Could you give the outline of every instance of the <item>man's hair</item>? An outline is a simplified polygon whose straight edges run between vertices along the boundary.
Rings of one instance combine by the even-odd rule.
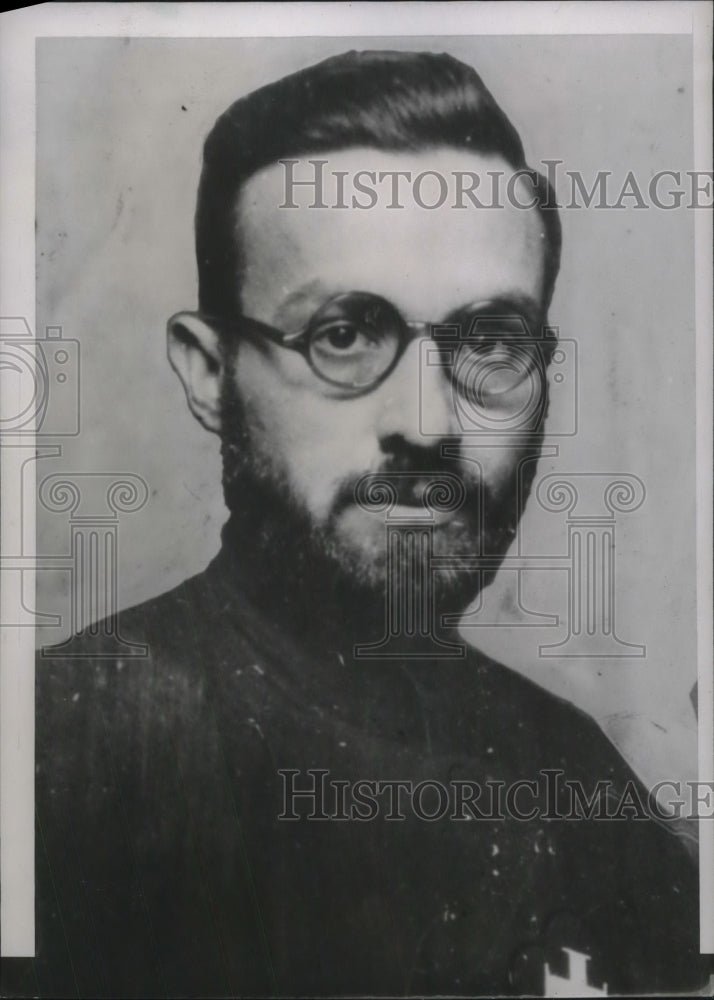
[[[236,101],[220,116],[206,139],[195,221],[200,310],[206,314],[228,318],[240,311],[240,278],[242,266],[237,228],[237,203],[242,186],[257,171],[282,159],[355,147],[371,147],[389,151],[417,151],[444,146],[501,156],[515,171],[528,169],[519,135],[473,68],[447,54],[379,51],[359,52],[352,51],[326,60],[269,84]],[[534,194],[543,218],[546,235],[544,296],[547,309],[559,267],[561,234],[554,195],[545,178],[538,174]]]

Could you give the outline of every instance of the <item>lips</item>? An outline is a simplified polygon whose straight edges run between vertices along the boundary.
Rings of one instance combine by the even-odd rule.
[[[431,524],[443,524],[452,521],[458,513],[454,510],[443,510],[426,505],[421,502],[398,502],[388,511],[389,522],[423,522]]]
[[[399,472],[369,474],[364,476],[356,483],[350,500],[369,513],[384,513],[398,518],[403,512],[411,517],[424,517],[432,521],[436,515],[448,515],[448,520],[466,501],[466,489],[461,478],[453,472],[441,472],[425,476],[422,472]]]

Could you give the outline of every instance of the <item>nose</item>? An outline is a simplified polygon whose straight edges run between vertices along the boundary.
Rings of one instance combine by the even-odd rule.
[[[440,439],[458,434],[459,428],[457,415],[452,395],[452,386],[448,373],[441,365],[433,363],[436,352],[432,341],[415,339],[408,346],[395,369],[380,389],[380,405],[378,413],[378,434],[383,450],[391,450],[388,444],[398,438],[412,446],[431,449]]]

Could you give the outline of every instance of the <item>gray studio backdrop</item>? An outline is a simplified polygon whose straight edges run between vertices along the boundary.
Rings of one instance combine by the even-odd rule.
[[[119,517],[118,607],[135,605],[203,569],[217,549],[225,512],[221,498],[219,444],[193,421],[165,355],[165,321],[172,312],[197,304],[192,224],[202,142],[217,115],[237,97],[284,74],[348,48],[445,50],[475,66],[521,133],[530,164],[562,159],[561,170],[580,171],[589,189],[599,170],[612,171],[615,198],[629,170],[645,188],[656,171],[692,168],[691,48],[687,36],[501,37],[338,39],[40,39],[37,48],[37,330],[61,326],[62,337],[79,341],[80,434],[54,439],[62,453],[37,460],[37,483],[54,474],[131,473],[147,482],[148,503]],[[644,647],[642,656],[585,656],[577,638],[562,658],[538,652],[567,638],[568,598],[574,584],[568,546],[573,512],[548,510],[532,498],[521,526],[520,555],[555,557],[551,567],[500,573],[466,634],[470,642],[593,714],[646,780],[693,776],[696,750],[691,690],[696,678],[694,269],[692,210],[635,209],[630,198],[626,208],[564,210],[564,255],[550,320],[578,344],[577,434],[550,440],[559,452],[542,458],[538,475],[588,473],[637,476],[647,491],[639,509],[615,515],[615,616],[620,640]],[[70,628],[71,567],[60,559],[55,568],[39,571],[35,608],[62,618],[37,630],[38,645],[59,640]],[[37,553],[60,556],[69,552],[70,516],[38,505]],[[567,203],[568,181],[557,193]]]

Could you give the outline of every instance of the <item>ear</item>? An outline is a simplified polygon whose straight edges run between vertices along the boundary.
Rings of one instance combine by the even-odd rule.
[[[224,365],[219,332],[198,313],[180,312],[171,317],[167,325],[167,348],[169,361],[184,386],[189,407],[193,414],[206,429],[215,433],[221,433],[221,411],[220,404]]]

